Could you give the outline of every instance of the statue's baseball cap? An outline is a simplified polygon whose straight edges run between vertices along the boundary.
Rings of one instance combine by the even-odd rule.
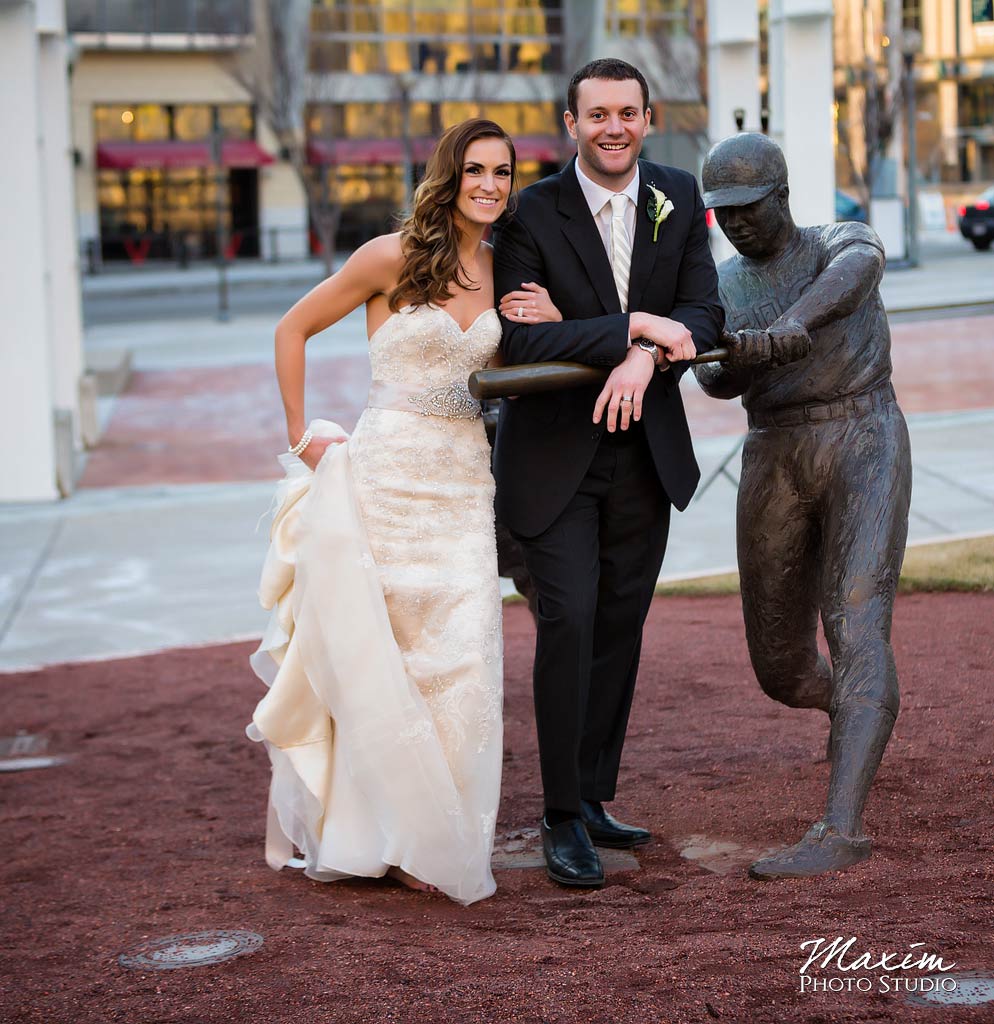
[[[740,133],[718,142],[708,153],[702,169],[703,201],[707,209],[748,205],[762,199],[787,181],[787,167],[783,153],[779,146],[765,135],[758,133]]]

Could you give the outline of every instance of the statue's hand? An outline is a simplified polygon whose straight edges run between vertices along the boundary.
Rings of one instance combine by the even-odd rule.
[[[729,355],[725,365],[736,370],[770,365],[772,346],[768,332],[748,329],[731,333],[727,331],[722,341],[727,345]]]
[[[767,331],[771,344],[771,363],[775,366],[781,366],[804,358],[810,353],[812,344],[811,337],[804,325],[795,320],[782,320],[773,324]]]

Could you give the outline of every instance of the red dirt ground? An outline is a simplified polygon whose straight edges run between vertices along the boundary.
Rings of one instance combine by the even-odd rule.
[[[805,882],[755,883],[741,871],[716,875],[678,856],[675,844],[697,833],[759,849],[797,838],[820,811],[826,779],[824,717],[781,707],[761,695],[749,670],[737,598],[662,598],[653,604],[623,770],[618,816],[651,826],[656,839],[638,853],[642,870],[610,874],[602,892],[576,893],[554,887],[539,869],[498,871],[498,895],[469,908],[373,880],[317,884],[290,870],[272,873],[261,856],[269,761],[242,733],[262,688],[245,663],[252,644],[237,644],[3,676],[2,736],[22,730],[51,736],[50,752],[75,755],[62,767],[2,775],[4,941],[0,959],[3,1024],[77,1024],[113,1021],[146,1024],[449,1022],[652,1024],[991,1020],[994,1004],[972,1009],[914,1009],[893,993],[799,994],[800,943],[816,937],[857,936],[857,952],[906,951],[913,942],[966,970],[994,972],[992,835],[994,595],[901,596],[893,632],[904,694],[901,715],[871,798],[866,827],[877,843],[874,858],[847,873]],[[529,678],[534,631],[521,604],[507,607],[505,775],[498,836],[535,825],[540,806]],[[216,966],[143,973],[120,968],[117,954],[146,939],[217,928],[255,930],[266,939],[257,953]]]

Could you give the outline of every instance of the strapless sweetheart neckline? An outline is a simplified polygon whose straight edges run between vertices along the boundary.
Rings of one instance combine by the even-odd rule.
[[[484,316],[490,313],[496,314],[496,308],[489,307],[481,312],[467,328],[463,330],[457,319],[444,307],[429,305],[418,307],[409,305],[392,314],[368,337],[371,344],[374,339],[394,318],[403,315],[408,315],[410,311],[423,308],[443,313],[448,320],[463,337],[471,333]]]

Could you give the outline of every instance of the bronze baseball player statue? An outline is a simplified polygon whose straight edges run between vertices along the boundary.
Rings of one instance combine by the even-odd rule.
[[[871,856],[871,841],[863,834],[863,809],[899,709],[898,682],[890,640],[892,611],[905,546],[911,487],[911,463],[907,427],[892,390],[889,327],[878,288],[886,258],[872,229],[856,222],[797,228],[790,213],[786,163],[779,147],[764,135],[743,133],[716,144],[703,167],[704,200],[738,253],[719,267],[720,291],[733,341],[728,362],[693,368],[704,391],[716,398],[742,397],[749,421],[737,507],[737,546],[746,634],[753,668],[765,693],[790,707],[823,709],[830,715],[831,773],[825,814],[794,846],[750,866],[756,879],[812,876],[849,867]],[[830,663],[817,652],[816,631],[819,614],[829,643]]]

